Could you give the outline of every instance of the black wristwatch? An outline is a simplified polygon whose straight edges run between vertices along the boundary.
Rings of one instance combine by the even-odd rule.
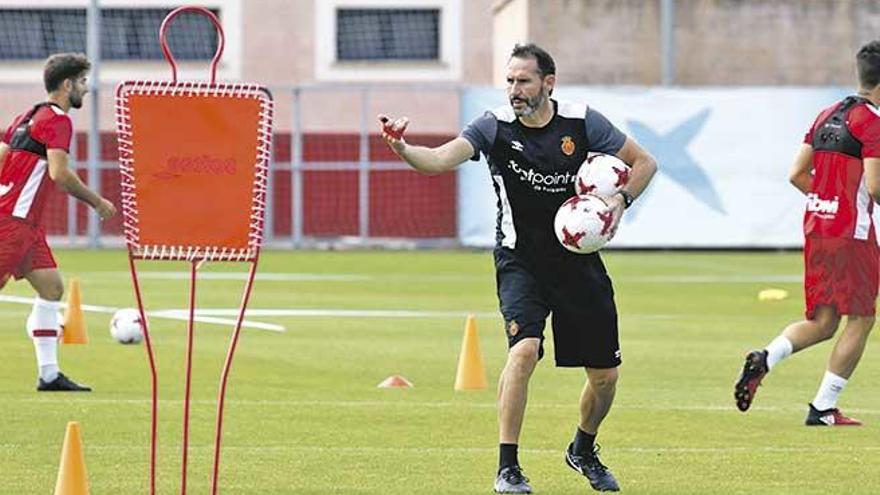
[[[621,189],[616,192],[619,194],[623,197],[625,209],[629,208],[632,204],[634,200],[634,197],[628,192],[622,189]]]

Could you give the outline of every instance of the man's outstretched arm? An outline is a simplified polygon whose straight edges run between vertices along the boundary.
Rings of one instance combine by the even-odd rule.
[[[380,114],[379,121],[382,127],[382,136],[394,152],[416,170],[427,175],[433,175],[453,170],[474,155],[474,148],[467,139],[460,137],[451,140],[437,147],[431,148],[423,146],[410,145],[403,140],[403,135],[409,122],[405,117],[393,121],[386,116]]]

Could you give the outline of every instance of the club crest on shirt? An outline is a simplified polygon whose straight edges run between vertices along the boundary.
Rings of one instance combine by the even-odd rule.
[[[517,335],[520,329],[518,323],[514,320],[512,320],[508,323],[507,328],[508,334],[512,337]]]
[[[576,146],[571,136],[564,136],[561,140],[561,149],[564,154],[570,157],[575,151]]]

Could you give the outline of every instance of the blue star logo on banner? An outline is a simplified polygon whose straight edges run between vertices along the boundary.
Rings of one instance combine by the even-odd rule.
[[[633,120],[626,121],[628,126],[636,140],[658,160],[660,173],[674,181],[704,205],[719,213],[725,214],[726,212],[717,193],[707,175],[686,149],[689,144],[701,130],[712,111],[707,108],[662,135],[643,123]],[[635,217],[636,210],[626,216]],[[640,205],[644,201],[637,201],[633,206]],[[650,193],[650,187],[645,191],[646,195]]]

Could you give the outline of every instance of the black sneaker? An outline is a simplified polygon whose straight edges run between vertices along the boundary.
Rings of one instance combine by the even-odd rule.
[[[862,426],[863,424],[860,420],[845,416],[839,409],[833,408],[819,411],[810,402],[807,416],[805,420],[805,425],[810,426]]]
[[[573,452],[573,442],[566,450],[565,459],[566,463],[572,468],[587,478],[592,488],[598,491],[621,491],[615,478],[605,465],[601,463],[598,456],[600,448],[597,445],[592,451],[579,454]]]
[[[532,493],[532,489],[528,483],[529,480],[524,475],[520,466],[515,465],[501,468],[494,483],[494,490],[496,493],[511,494],[528,494]]]
[[[735,384],[735,390],[734,395],[738,409],[743,412],[747,411],[755,397],[756,391],[762,380],[769,370],[767,364],[767,350],[760,351],[756,350],[747,354],[742,372]]]
[[[46,382],[41,378],[38,380],[37,391],[60,391],[83,392],[89,392],[93,390],[89,387],[78,384],[66,377],[63,373],[59,372],[57,377],[52,382]]]

